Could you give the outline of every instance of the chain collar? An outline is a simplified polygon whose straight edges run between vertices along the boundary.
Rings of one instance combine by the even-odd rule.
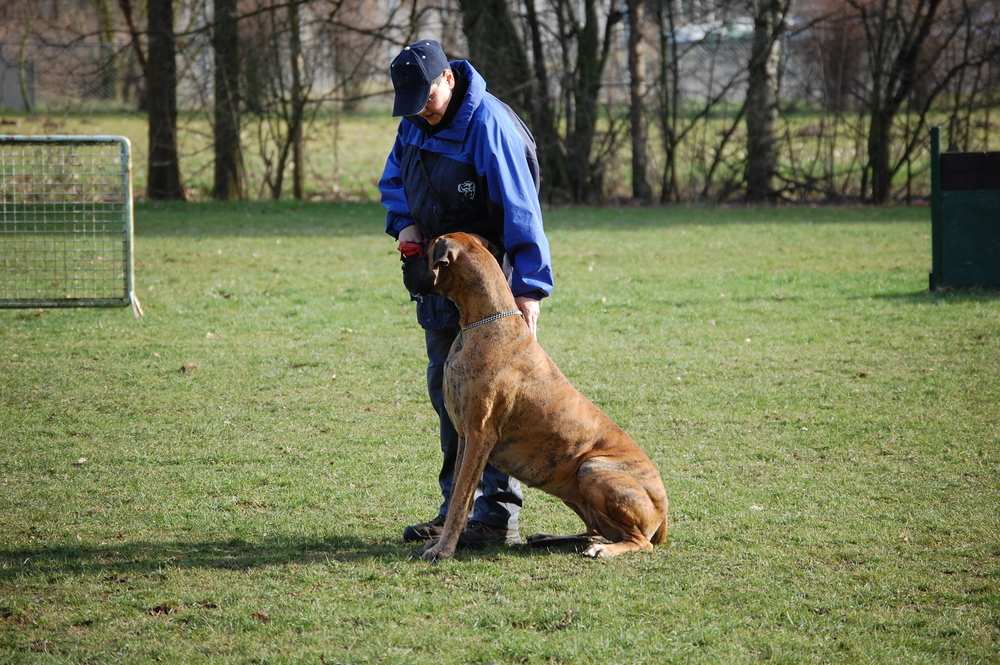
[[[497,312],[469,325],[462,327],[462,332],[488,324],[507,317],[522,315],[519,309],[512,310],[501,312]]]

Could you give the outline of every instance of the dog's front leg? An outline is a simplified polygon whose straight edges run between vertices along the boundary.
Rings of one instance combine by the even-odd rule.
[[[474,496],[483,474],[494,443],[481,433],[467,435],[459,444],[461,452],[456,461],[457,465],[456,479],[448,507],[446,519],[441,536],[437,542],[430,545],[422,554],[422,559],[433,562],[451,557],[455,551],[461,534],[466,525]]]

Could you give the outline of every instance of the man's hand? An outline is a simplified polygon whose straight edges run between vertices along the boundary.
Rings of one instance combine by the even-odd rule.
[[[401,249],[402,243],[409,242],[418,244],[422,243],[422,236],[419,230],[415,224],[403,228],[399,233],[398,238],[397,249]]]
[[[540,301],[531,297],[519,296],[515,298],[516,305],[521,312],[533,336],[537,339],[537,324],[540,312]]]

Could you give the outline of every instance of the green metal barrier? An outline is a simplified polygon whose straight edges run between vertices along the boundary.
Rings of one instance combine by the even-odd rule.
[[[1000,152],[982,152],[976,153],[940,152],[940,128],[931,128],[932,161],[931,165],[932,187],[932,271],[930,275],[930,289],[980,286],[1000,289]]]

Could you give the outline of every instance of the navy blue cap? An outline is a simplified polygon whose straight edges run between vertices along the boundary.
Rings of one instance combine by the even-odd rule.
[[[393,112],[393,116],[415,115],[426,105],[430,92],[431,84],[450,65],[440,44],[432,40],[421,40],[404,48],[391,63],[390,74],[395,93]]]

